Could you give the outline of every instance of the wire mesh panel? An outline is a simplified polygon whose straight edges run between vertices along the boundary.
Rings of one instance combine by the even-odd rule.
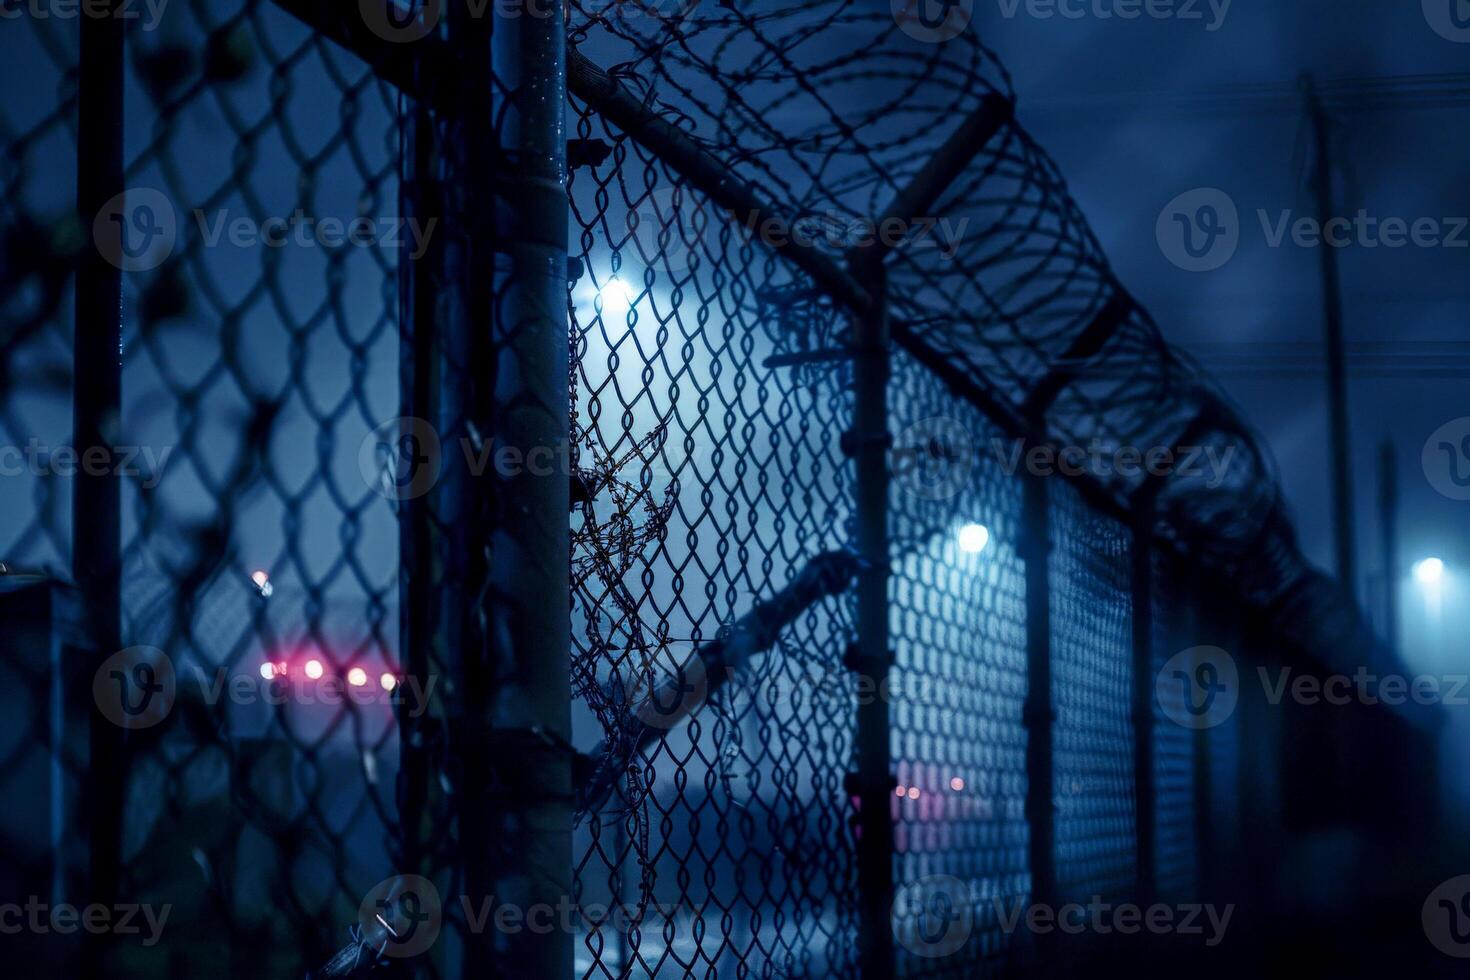
[[[1163,900],[1183,900],[1197,894],[1199,865],[1195,731],[1179,721],[1186,717],[1185,689],[1168,677],[1152,686],[1153,701],[1154,779],[1156,815],[1155,870],[1157,891]],[[1154,678],[1176,654],[1195,644],[1188,639],[1188,592],[1184,587],[1180,570],[1166,556],[1157,556],[1154,563],[1154,607],[1152,657]]]
[[[6,91],[30,93],[32,97],[6,99],[0,107],[0,139],[6,150],[0,161],[0,283],[6,298],[0,317],[0,445],[4,445],[4,479],[0,481],[0,559],[14,566],[63,570],[69,561],[71,485],[63,474],[70,466],[57,464],[56,451],[69,443],[71,427],[72,270],[89,230],[81,227],[75,214],[77,22],[73,20],[26,18],[7,22],[8,49],[17,53],[0,64]]]
[[[125,194],[94,216],[75,216],[75,153],[66,123],[74,108],[76,19],[24,17],[6,30],[32,32],[37,43],[6,63],[39,98],[8,101],[3,111],[6,292],[4,443],[38,445],[37,464],[3,484],[0,558],[65,574],[70,490],[59,452],[71,443],[69,265],[78,251],[95,248],[124,271],[123,405],[109,432],[123,494],[123,676],[136,668],[169,679],[163,715],[129,735],[123,814],[89,813],[91,820],[122,820],[123,899],[171,909],[166,943],[117,943],[108,966],[115,974],[300,976],[339,945],[366,889],[386,872],[397,752],[389,687],[395,677],[397,528],[391,507],[358,463],[364,438],[397,404],[396,252],[397,132],[394,98],[363,64],[267,3],[222,1],[169,7],[127,30]],[[65,725],[84,734],[90,705],[68,701]]]
[[[1055,735],[1056,859],[1059,895],[1074,899],[1129,894],[1136,872],[1132,738],[1129,697],[1132,670],[1128,532],[1114,521],[1091,510],[1069,489],[1053,481],[1051,497],[1054,515],[1052,572],[1053,689],[1056,706]]]
[[[65,652],[54,628],[65,597],[40,575],[15,574],[29,570],[62,571],[69,565],[71,486],[55,454],[71,441],[72,270],[84,237],[74,215],[77,24],[54,20],[6,23],[11,49],[23,44],[26,55],[0,60],[0,76],[8,93],[30,92],[34,97],[4,99],[0,110],[0,293],[0,478],[0,559],[9,574],[0,579],[0,617],[6,629],[0,646],[0,689],[7,693],[0,719],[0,790],[11,803],[0,815],[0,895],[8,901],[35,895],[70,895],[86,858],[74,815],[85,767],[84,745],[70,736],[62,685]],[[43,936],[7,935],[7,960],[17,968],[55,955]]]
[[[842,662],[851,622],[844,602],[807,603],[748,658],[702,661],[712,642],[747,628],[755,607],[789,591],[820,554],[844,547],[851,505],[840,438],[850,409],[841,371],[771,367],[765,360],[791,345],[791,332],[834,330],[831,311],[795,303],[791,272],[633,142],[580,106],[573,127],[577,139],[602,141],[611,151],[606,163],[576,171],[571,182],[575,248],[583,272],[571,291],[578,508],[574,518],[574,673],[580,699],[574,725],[578,745],[618,747],[623,717],[637,707],[641,693],[677,672],[690,709],[658,721],[659,735],[625,752],[612,798],[584,815],[576,840],[576,890],[583,915],[576,972],[584,976],[846,975],[854,969],[853,867],[846,778],[852,752],[854,685]],[[590,910],[610,908],[623,914],[603,920]]]
[[[907,889],[968,903],[969,933],[957,950],[948,942],[925,942],[922,924],[895,921],[896,933],[921,937],[901,956],[899,973],[906,976],[977,976],[999,967],[1013,940],[1000,923],[1029,901],[1028,834],[1024,810],[1027,783],[1022,712],[1026,691],[1024,578],[1016,549],[1020,517],[1019,483],[1001,470],[1007,442],[972,408],[958,401],[932,375],[902,356],[895,361],[891,397],[895,483],[891,526],[894,576],[891,584],[895,666],[890,677],[893,752],[895,761],[896,883],[900,895]],[[894,914],[936,915],[932,903],[903,904]],[[940,923],[927,924],[928,936],[942,935]]]

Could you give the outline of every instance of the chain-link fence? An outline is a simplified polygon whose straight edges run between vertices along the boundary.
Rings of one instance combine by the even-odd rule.
[[[69,20],[25,14],[5,29],[26,97],[1,106],[4,310],[0,348],[6,614],[4,785],[30,805],[4,819],[4,896],[169,912],[154,932],[27,933],[19,961],[114,976],[972,976],[1034,966],[1057,951],[1023,916],[1037,902],[1195,900],[1227,887],[1246,819],[1279,823],[1280,807],[1241,785],[1279,782],[1274,736],[1209,707],[1221,691],[1213,647],[1240,673],[1312,642],[1257,647],[1273,605],[1306,601],[1354,623],[1297,559],[1264,458],[1232,411],[1117,284],[1052,162],[1016,121],[1005,68],[972,35],[847,5],[572,5],[209,0],[130,19],[116,2]],[[1105,453],[1224,444],[1239,450],[1220,478],[1066,463],[1089,443]]]

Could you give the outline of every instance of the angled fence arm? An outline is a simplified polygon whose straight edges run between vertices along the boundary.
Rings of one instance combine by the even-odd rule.
[[[660,679],[646,697],[640,699],[640,707],[674,705],[673,709],[661,709],[655,724],[645,709],[629,711],[615,740],[601,742],[590,753],[577,758],[578,781],[575,807],[579,819],[600,811],[635,754],[643,751],[666,731],[691,717],[705,701],[714,696],[751,658],[774,647],[782,631],[820,600],[845,592],[867,563],[850,551],[825,552],[810,560],[790,583],[773,596],[757,603],[716,639],[699,647],[672,673]],[[689,677],[702,678],[706,687],[699,698],[686,699]]]

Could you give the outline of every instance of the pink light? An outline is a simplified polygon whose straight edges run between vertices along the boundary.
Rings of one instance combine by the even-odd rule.
[[[957,775],[951,779],[950,784],[951,789],[957,792],[963,791],[965,787],[965,780]]]
[[[307,677],[314,680],[319,679],[323,676],[324,670],[322,663],[317,659],[313,659],[306,662],[304,670]]]
[[[916,800],[920,797],[921,793],[920,789],[917,787],[909,787],[907,791],[907,797],[911,800]]]
[[[380,684],[385,691],[391,691],[396,687],[397,683],[396,677],[392,673],[384,672],[380,678]]]
[[[361,687],[367,684],[367,673],[360,667],[352,667],[349,671],[347,677],[348,682],[352,687]]]
[[[906,793],[906,788],[902,785],[898,785],[895,790],[895,795],[900,798],[904,797]]]

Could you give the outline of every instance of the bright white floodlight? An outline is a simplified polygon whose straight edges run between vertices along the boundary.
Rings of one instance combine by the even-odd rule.
[[[986,527],[977,523],[968,523],[959,529],[957,536],[958,545],[962,551],[971,554],[980,554],[988,544],[989,532]]]
[[[1436,557],[1430,557],[1417,562],[1413,567],[1413,574],[1416,581],[1425,586],[1434,586],[1440,583],[1444,575],[1444,564],[1442,560]]]

